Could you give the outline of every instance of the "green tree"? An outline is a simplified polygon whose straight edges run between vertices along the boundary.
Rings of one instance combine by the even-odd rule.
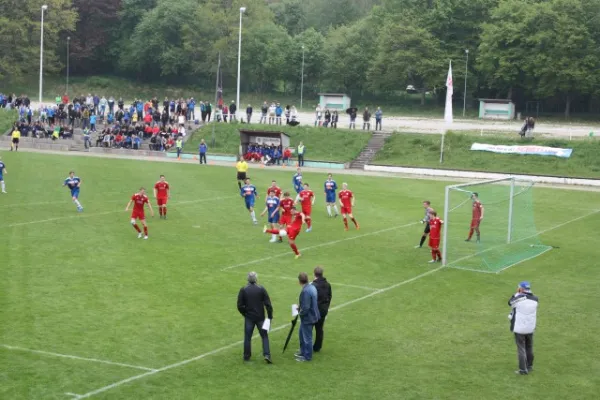
[[[404,89],[408,85],[414,85],[421,94],[421,104],[425,105],[425,92],[437,85],[443,85],[446,70],[447,60],[441,50],[439,41],[427,30],[404,23],[399,23],[394,19],[384,25],[378,35],[377,46],[377,53],[368,72],[368,81],[372,89],[387,92]]]
[[[2,0],[0,4],[0,62],[0,79],[9,79],[14,82],[32,73],[31,67],[37,63],[31,61],[39,59],[40,43],[40,32],[41,2],[32,0]],[[59,58],[60,50],[66,46],[66,40],[61,39],[61,34],[74,30],[77,14],[72,8],[71,0],[49,0],[44,3],[48,5],[48,9],[44,14],[44,73],[56,73],[60,68],[62,62]]]
[[[291,83],[294,88],[294,92],[298,92],[300,88],[302,73],[302,55],[304,52],[304,93],[317,93],[323,75],[325,55],[324,50],[325,37],[322,34],[313,28],[309,28],[292,39],[288,54],[286,73],[286,80]]]
[[[307,26],[306,15],[304,4],[301,0],[286,0],[282,2],[272,3],[270,6],[275,18],[276,23],[284,27],[291,36],[296,35],[305,30]]]

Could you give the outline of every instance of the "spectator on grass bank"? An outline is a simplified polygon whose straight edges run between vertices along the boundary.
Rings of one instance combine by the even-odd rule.
[[[266,101],[265,101],[261,107],[261,117],[259,121],[259,124],[266,124],[267,122],[267,115],[269,108]]]
[[[300,142],[297,149],[298,165],[299,167],[303,167],[304,165],[305,146],[304,146],[303,142]]]
[[[533,130],[535,126],[535,119],[532,117],[526,117],[520,132],[521,137],[525,137],[529,138],[533,136]]]
[[[232,101],[230,106],[229,107],[230,118],[230,122],[232,122],[235,120],[237,123],[237,113],[236,115],[237,110],[237,106],[235,102],[233,101]]]
[[[313,284],[317,290],[317,300],[320,317],[315,326],[315,334],[316,332],[315,341],[313,347],[313,352],[319,352],[322,347],[324,333],[323,332],[323,328],[332,297],[332,293],[331,286],[327,280],[323,275],[323,267],[317,266],[314,270],[314,277]]]
[[[356,123],[357,113],[357,109],[353,107],[354,108],[351,108],[349,116],[350,116],[350,120],[349,129],[356,129]]]
[[[249,124],[251,123],[251,119],[253,111],[251,104],[248,104],[247,108],[246,109],[247,123]]]
[[[324,120],[323,127],[328,127],[331,122],[331,113],[327,108],[325,109]]]
[[[201,141],[199,147],[199,163],[202,164],[207,164],[206,157],[207,150],[207,146],[204,139],[201,139]]]
[[[371,114],[368,108],[369,107],[365,107],[363,114],[363,130],[370,130],[370,124]]]
[[[337,124],[339,120],[339,115],[337,110],[334,110],[334,111],[331,117],[331,128],[333,128],[337,129]]]
[[[270,104],[268,111],[269,117],[268,121],[269,125],[275,123],[276,107],[277,106],[273,103]]]
[[[308,282],[308,276],[305,272],[301,272],[298,277],[298,281],[302,288],[299,298],[299,309],[298,309],[300,320],[299,334],[300,350],[296,355],[296,361],[302,362],[311,361],[313,353],[313,328],[320,318],[318,306],[318,297],[316,287]]]
[[[249,361],[251,357],[251,341],[255,326],[257,328],[262,339],[263,355],[265,362],[272,364],[268,336],[268,332],[262,329],[263,324],[265,320],[265,310],[266,308],[268,320],[273,320],[273,308],[268,294],[265,288],[258,284],[258,278],[256,272],[249,272],[247,278],[248,284],[240,289],[238,294],[237,305],[238,310],[244,318],[244,350],[243,357],[244,361]]]
[[[382,115],[383,115],[382,111],[380,107],[378,107],[375,113],[376,126],[375,129],[376,131],[382,129]]]
[[[277,102],[275,110],[276,120],[276,124],[278,125],[282,125],[282,120],[283,110],[279,102],[278,104]]]
[[[533,371],[533,363],[534,359],[533,346],[533,336],[536,326],[538,302],[538,297],[532,294],[529,282],[525,281],[519,283],[516,293],[509,299],[508,304],[511,308],[511,313],[509,314],[510,328],[514,334],[517,347],[519,369],[514,372],[521,375],[526,375]]]
[[[321,126],[322,115],[322,111],[320,105],[317,105],[315,109],[315,120],[314,125],[315,127],[320,126]]]

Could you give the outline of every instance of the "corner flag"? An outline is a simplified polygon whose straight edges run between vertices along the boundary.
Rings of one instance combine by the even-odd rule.
[[[450,61],[448,73],[446,83],[447,91],[446,96],[445,111],[444,118],[447,125],[451,125],[453,121],[452,99],[453,93],[453,85],[452,72],[451,61]]]

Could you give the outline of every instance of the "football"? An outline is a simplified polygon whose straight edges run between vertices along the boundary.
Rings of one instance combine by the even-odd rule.
[[[287,234],[286,230],[283,230],[283,229],[279,231],[279,236],[283,237],[287,236]]]

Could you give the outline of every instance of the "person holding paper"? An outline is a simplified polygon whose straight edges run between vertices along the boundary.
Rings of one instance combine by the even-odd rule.
[[[308,280],[308,276],[305,272],[301,272],[298,277],[299,284],[303,287],[299,297],[299,308],[298,310],[301,323],[299,330],[300,351],[296,355],[296,361],[302,362],[311,361],[313,352],[313,328],[320,318],[317,300],[317,290]]]
[[[273,318],[273,310],[269,296],[265,288],[258,284],[258,280],[256,272],[249,272],[247,279],[248,283],[240,289],[238,296],[237,305],[238,311],[243,315],[245,320],[244,353],[243,357],[245,361],[249,361],[251,357],[251,340],[255,326],[257,328],[262,340],[263,352],[264,360],[270,364],[272,363],[268,336],[268,330],[270,327],[270,323]],[[267,321],[265,318],[265,308],[267,311]]]
[[[331,285],[323,275],[324,272],[322,267],[318,266],[314,270],[314,279],[312,284],[317,290],[317,300],[320,317],[315,326],[315,339],[313,347],[313,352],[319,352],[322,347],[324,333],[323,332],[323,328],[332,297],[332,292]]]

